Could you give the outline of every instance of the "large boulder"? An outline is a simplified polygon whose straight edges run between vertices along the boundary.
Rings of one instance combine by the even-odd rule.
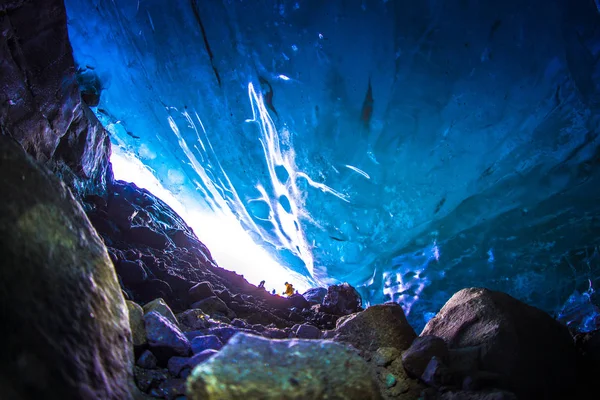
[[[386,303],[386,304],[371,306],[364,311],[339,319],[336,328],[334,340],[346,342],[351,344],[355,347],[360,350],[373,352],[381,347],[393,347],[401,351],[406,350],[417,336],[413,329],[408,322],[401,306],[396,303]]]
[[[479,368],[483,371],[501,376],[494,384],[515,393],[520,398],[566,399],[572,396],[576,379],[576,365],[577,355],[572,338],[567,328],[539,309],[527,305],[504,293],[478,288],[469,288],[457,292],[425,327],[421,335],[433,335],[443,338],[451,349],[475,347],[479,347]]]
[[[0,391],[2,398],[19,399],[131,399],[132,373],[132,347],[128,313],[115,272],[105,247],[71,193],[58,179],[27,156],[16,142],[5,136],[0,136],[0,211],[0,311],[3,350],[0,354]]]
[[[329,341],[315,340],[271,340],[238,332],[220,352],[209,360],[195,368],[188,379],[188,398],[192,400],[233,399],[247,399],[251,398],[276,399],[380,399],[381,395],[366,363],[354,352],[340,344]]]

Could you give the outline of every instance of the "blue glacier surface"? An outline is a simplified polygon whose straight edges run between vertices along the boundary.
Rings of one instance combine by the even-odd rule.
[[[102,94],[95,112],[111,134],[114,152],[136,158],[196,219],[197,232],[207,220],[218,221],[199,235],[211,247],[222,245],[219,254],[235,254],[239,263],[250,263],[255,281],[271,278],[267,263],[249,261],[225,227],[240,231],[291,273],[300,288],[346,281],[358,288],[367,304],[396,301],[402,304],[413,326],[421,328],[454,292],[466,286],[481,286],[501,290],[564,319],[573,326],[590,326],[598,315],[595,289],[600,283],[600,11],[593,0],[508,0],[500,3],[480,0],[261,0],[66,0],[70,38],[83,83],[93,85]],[[218,243],[212,245],[213,231],[224,227]]]

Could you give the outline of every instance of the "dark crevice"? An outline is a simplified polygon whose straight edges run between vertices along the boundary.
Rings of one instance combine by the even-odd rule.
[[[206,50],[210,60],[212,68],[218,83],[219,87],[221,87],[221,79],[218,71],[215,65],[214,60],[214,56],[207,38],[206,32],[202,21],[198,7],[197,0],[190,0],[191,7],[195,18],[200,28]]]

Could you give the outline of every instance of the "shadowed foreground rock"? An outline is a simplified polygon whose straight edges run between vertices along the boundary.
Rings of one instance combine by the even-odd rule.
[[[207,362],[196,367],[188,379],[188,398],[193,400],[234,399],[380,399],[381,396],[366,363],[351,350],[342,345],[328,341],[316,340],[271,340],[239,332],[219,353]]]
[[[131,399],[131,336],[127,309],[106,249],[73,196],[59,180],[39,166],[12,140],[0,135],[0,210],[0,320],[2,324],[2,351],[0,355],[0,397],[10,399]]]
[[[504,293],[478,288],[469,288],[457,292],[425,327],[421,335],[432,335],[440,337],[446,341],[451,349],[478,348],[479,358],[476,363],[479,371],[497,375],[492,385],[514,392],[519,398],[567,399],[573,397],[576,381],[576,362],[577,356],[573,340],[566,327],[556,321],[543,311],[525,304]]]

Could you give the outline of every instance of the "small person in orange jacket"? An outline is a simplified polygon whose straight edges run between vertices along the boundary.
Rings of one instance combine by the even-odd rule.
[[[295,291],[292,284],[285,282],[286,289],[284,293],[283,294],[288,296],[288,297],[292,296],[295,292]]]

